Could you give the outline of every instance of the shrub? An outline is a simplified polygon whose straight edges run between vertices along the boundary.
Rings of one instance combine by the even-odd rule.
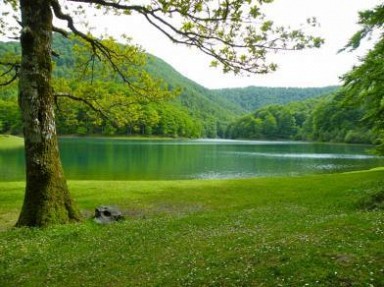
[[[358,202],[358,204],[359,208],[370,211],[377,210],[384,210],[384,182],[378,182],[377,185],[373,186],[372,188],[368,189],[365,195]]]

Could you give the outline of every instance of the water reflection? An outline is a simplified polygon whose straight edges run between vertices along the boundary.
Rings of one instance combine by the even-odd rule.
[[[254,153],[237,153],[244,156],[269,157],[287,158],[318,159],[359,159],[363,160],[368,159],[373,159],[380,158],[377,156],[369,155],[365,155],[343,154],[310,154],[302,153],[304,154],[296,153],[262,153],[256,152]]]
[[[60,140],[60,146],[63,163],[67,178],[79,180],[139,180],[182,179],[235,178],[284,175],[293,176],[303,174],[367,169],[384,165],[384,159],[367,154],[368,146],[356,145],[324,144],[301,142],[244,141],[224,140],[143,140],[79,138],[65,138]],[[0,180],[19,180],[24,178],[24,162],[22,149],[18,150],[0,150]]]
[[[0,181],[14,181],[24,179],[24,168],[25,164],[24,157],[24,152],[23,148],[16,148],[12,149],[0,149]]]

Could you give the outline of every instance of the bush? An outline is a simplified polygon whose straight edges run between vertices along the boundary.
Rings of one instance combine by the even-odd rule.
[[[368,131],[349,130],[345,136],[344,141],[344,142],[349,143],[371,143],[370,135]]]
[[[384,182],[379,182],[374,186],[367,190],[367,191],[364,197],[359,200],[358,204],[359,208],[370,211],[377,210],[384,210]]]

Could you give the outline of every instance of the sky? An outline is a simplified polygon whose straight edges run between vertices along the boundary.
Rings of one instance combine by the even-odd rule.
[[[140,17],[132,16],[120,18],[116,24],[116,18],[112,17],[98,20],[98,30],[103,28],[103,32],[117,36],[123,32],[133,38],[133,43],[139,44],[148,52],[163,59],[188,78],[208,88],[222,88],[256,86],[285,87],[319,87],[331,85],[337,85],[341,83],[339,77],[350,70],[353,66],[359,63],[359,57],[364,56],[368,48],[372,47],[373,43],[368,43],[356,52],[352,53],[345,52],[337,53],[347,43],[350,38],[359,28],[357,24],[359,11],[372,8],[383,2],[378,0],[276,0],[271,4],[265,5],[265,11],[276,23],[298,27],[310,17],[316,17],[321,26],[311,31],[317,36],[325,38],[325,44],[319,49],[313,49],[301,51],[285,51],[281,53],[271,55],[279,67],[278,71],[265,75],[256,74],[237,76],[230,74],[223,74],[220,68],[209,68],[211,59],[195,49],[173,44],[164,36]]]

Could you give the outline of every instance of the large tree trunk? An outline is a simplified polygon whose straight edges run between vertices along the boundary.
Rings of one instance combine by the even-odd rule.
[[[19,73],[19,103],[22,113],[24,128],[26,164],[26,188],[24,202],[17,226],[44,226],[65,223],[79,219],[79,214],[73,206],[64,175],[60,159],[55,124],[53,91],[51,85],[51,74],[52,70],[51,57],[52,29],[52,13],[48,0],[20,0],[22,16],[22,31],[21,35],[22,61]]]

